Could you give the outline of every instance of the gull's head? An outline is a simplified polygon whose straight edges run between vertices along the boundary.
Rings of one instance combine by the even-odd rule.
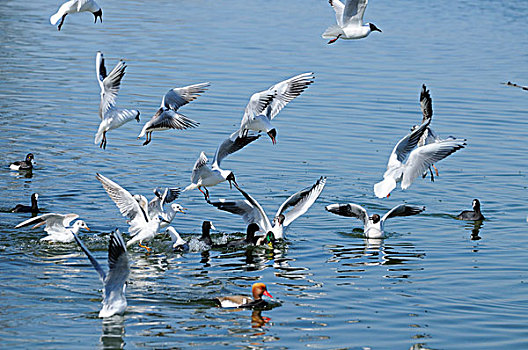
[[[78,227],[78,229],[84,229],[88,231],[90,231],[89,227],[86,224],[83,220],[79,220],[74,223],[73,227]]]
[[[280,214],[273,219],[273,224],[276,225],[281,225],[283,224],[285,220],[285,216],[282,214]]]
[[[374,224],[378,223],[380,220],[381,219],[379,215],[377,214],[373,214],[375,215],[372,215],[370,219],[371,219]]]
[[[233,172],[231,172],[227,175],[226,179],[229,183],[230,184],[230,188],[232,188],[232,184],[234,184],[237,188],[238,186]]]
[[[270,130],[267,133],[270,138],[271,139],[273,144],[276,144],[276,137],[277,133],[275,128]]]
[[[98,22],[97,21],[97,18],[99,18],[101,23],[102,23],[102,10],[100,7],[97,11],[93,12],[93,14],[95,19],[94,23]]]
[[[185,210],[188,210],[180,205],[181,204],[174,203],[170,205],[172,206],[171,207],[174,212],[180,212],[184,214],[186,213]]]
[[[382,32],[377,26],[376,28],[376,25],[372,23],[368,23],[371,31],[375,31]]]

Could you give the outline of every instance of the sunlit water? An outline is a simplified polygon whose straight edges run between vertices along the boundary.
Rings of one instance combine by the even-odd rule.
[[[4,1],[0,7],[0,133],[4,171],[0,172],[0,269],[0,340],[5,347],[60,348],[253,348],[496,349],[528,347],[526,182],[528,93],[499,84],[508,80],[528,84],[526,15],[528,4],[522,0],[502,2],[371,1],[365,17],[384,31],[359,41],[339,41],[329,47],[319,34],[336,19],[327,1],[102,1],[104,24],[94,24],[90,13],[68,17],[60,33],[47,21],[60,2],[31,1]],[[134,193],[149,195],[155,186],[187,186],[194,162],[202,149],[211,158],[219,142],[237,127],[250,95],[290,76],[307,71],[315,71],[316,81],[307,91],[284,109],[276,120],[278,145],[264,138],[222,163],[236,173],[239,184],[260,201],[271,216],[288,195],[314,183],[322,174],[329,177],[324,193],[309,212],[292,224],[285,242],[274,250],[193,251],[182,255],[170,251],[168,237],[156,238],[151,255],[136,247],[129,250],[132,266],[127,295],[129,306],[124,316],[99,320],[101,285],[90,263],[74,243],[58,245],[41,244],[42,229],[12,229],[29,215],[4,212],[18,203],[28,203],[31,192],[40,193],[40,206],[47,212],[78,213],[93,230],[80,236],[106,267],[107,233],[117,227],[126,232],[126,222],[94,176],[99,171]],[[153,142],[145,148],[135,139],[141,128],[135,121],[109,133],[106,152],[92,143],[98,124],[99,88],[95,78],[95,51],[104,52],[109,69],[122,57],[128,65],[117,106],[140,109],[143,122],[155,113],[163,94],[172,87],[210,81],[210,89],[181,112],[201,123],[199,129],[153,133]],[[434,128],[440,135],[467,138],[468,146],[437,165],[441,174],[434,183],[419,178],[407,191],[395,190],[389,199],[375,199],[371,186],[381,179],[392,146],[421,119],[418,98],[422,82],[430,88],[434,107]],[[357,231],[360,222],[326,213],[323,206],[336,202],[354,202],[365,206],[372,213],[382,213],[403,201],[428,207],[420,216],[388,220],[386,240],[364,240]],[[177,200],[190,210],[172,223],[186,239],[199,235],[202,220],[210,218],[219,230],[213,238],[225,241],[231,233],[246,230],[240,218],[208,206],[196,190]],[[277,302],[270,310],[233,312],[216,308],[210,300],[216,295],[248,293],[253,281],[264,281]],[[481,227],[451,218],[471,205],[472,198],[480,198],[486,220]],[[8,170],[9,162],[22,159],[27,152],[34,152],[37,165],[31,178]],[[238,192],[222,184],[211,189],[212,198],[240,198]]]

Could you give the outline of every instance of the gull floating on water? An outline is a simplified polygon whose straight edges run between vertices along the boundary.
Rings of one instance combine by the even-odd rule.
[[[160,226],[161,219],[158,215],[151,219],[148,214],[148,205],[146,200],[138,200],[126,190],[116,183],[97,172],[96,177],[101,183],[108,194],[120,211],[122,215],[128,218],[129,232],[132,237],[127,243],[127,248],[138,241],[140,246],[150,252],[150,248],[142,244],[143,241],[150,240],[158,233]]]
[[[116,314],[121,314],[125,312],[127,305],[127,301],[125,296],[126,286],[126,282],[130,272],[128,256],[126,250],[125,243],[118,229],[111,233],[108,250],[108,274],[106,274],[101,266],[89,250],[82,242],[76,234],[73,235],[77,243],[87,256],[95,269],[98,273],[103,284],[103,306],[99,313],[99,318],[110,317]]]
[[[62,4],[58,11],[50,17],[50,24],[55,25],[60,21],[58,25],[58,30],[60,31],[63,24],[65,18],[68,14],[72,14],[82,12],[91,12],[94,16],[95,20],[94,23],[96,23],[98,17],[102,24],[102,10],[95,0],[71,0]]]
[[[137,138],[138,139],[146,135],[146,140],[142,145],[146,145],[151,142],[152,132],[171,129],[178,129],[180,130],[197,127],[199,123],[177,112],[179,108],[194,100],[207,90],[209,83],[207,82],[169,90],[163,97],[160,107],[156,113],[144,126]]]
[[[278,83],[265,90],[252,95],[247,105],[240,125],[239,134],[240,137],[246,136],[249,130],[260,132],[266,132],[271,139],[274,145],[276,142],[276,128],[270,123],[286,105],[295,98],[299,96],[309,85],[313,83],[315,78],[314,73],[309,72],[298,75]]]
[[[346,204],[332,204],[325,207],[326,210],[332,213],[343,216],[356,218],[362,221],[364,225],[364,235],[368,238],[381,238],[384,234],[384,223],[387,219],[399,216],[409,216],[418,214],[424,211],[426,207],[421,207],[402,204],[393,208],[382,217],[380,217],[377,213],[369,217],[366,210],[362,206],[351,203]]]
[[[321,36],[325,39],[332,39],[327,43],[329,44],[333,43],[339,39],[360,39],[366,37],[373,31],[377,31],[381,32],[381,30],[372,23],[367,23],[363,24],[363,16],[369,0],[347,0],[345,6],[340,0],[329,0],[329,2],[335,11],[337,24],[329,27]]]
[[[379,198],[388,197],[390,193],[396,186],[397,182],[401,182],[401,188],[404,190],[408,188],[417,177],[421,175],[432,165],[460,149],[464,148],[466,140],[450,139],[443,140],[415,148],[424,133],[427,129],[431,120],[429,119],[419,127],[400,140],[394,148],[391,154],[388,162],[387,169],[384,174],[384,180],[374,185],[374,189],[375,195]]]
[[[32,228],[33,229],[45,224],[44,232],[47,232],[48,236],[41,238],[40,241],[44,241],[66,243],[72,242],[74,238],[73,234],[77,234],[81,228],[88,230],[90,230],[83,220],[77,220],[70,226],[71,222],[79,217],[78,215],[72,213],[63,215],[63,214],[50,213],[32,218],[24,221],[15,226],[15,228],[19,228],[35,224]]]
[[[105,66],[103,53],[98,51],[96,57],[96,72],[97,78],[101,91],[101,99],[99,109],[99,115],[101,122],[95,137],[94,143],[98,145],[105,150],[107,142],[106,133],[110,130],[115,129],[134,119],[140,121],[139,117],[140,112],[136,110],[123,109],[119,109],[115,107],[116,100],[122,79],[125,74],[126,65],[124,61],[120,60],[108,75]]]
[[[289,197],[278,209],[272,223],[259,203],[247,193],[238,186],[235,186],[245,198],[245,200],[229,201],[221,199],[217,202],[208,202],[212,205],[221,210],[227,211],[241,216],[246,224],[256,223],[265,233],[272,232],[275,239],[282,239],[284,234],[284,229],[288,227],[292,222],[307,211],[314,203],[321,193],[326,183],[326,177],[321,177],[313,186],[305,188]]]
[[[207,187],[214,186],[222,182],[227,181],[229,182],[231,188],[232,183],[237,184],[234,174],[232,171],[220,169],[220,165],[222,160],[229,155],[241,149],[252,142],[256,140],[261,136],[257,135],[255,136],[251,135],[241,137],[238,135],[238,131],[236,131],[222,142],[217,149],[213,161],[212,167],[207,166],[208,160],[204,152],[201,153],[194,166],[191,176],[191,184],[186,187],[183,191],[198,189],[204,194],[206,200],[209,200],[209,193]],[[201,190],[204,188],[205,192]]]

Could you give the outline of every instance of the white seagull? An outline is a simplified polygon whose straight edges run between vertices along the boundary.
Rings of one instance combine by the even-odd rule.
[[[261,136],[257,135],[250,135],[242,137],[238,136],[238,131],[236,131],[226,138],[218,147],[214,157],[212,167],[207,166],[208,160],[204,152],[201,153],[194,166],[191,176],[191,184],[186,187],[183,191],[186,191],[198,188],[204,195],[206,200],[209,200],[209,193],[207,188],[218,184],[225,181],[229,181],[231,187],[232,183],[237,184],[234,174],[232,171],[220,169],[220,165],[222,160],[229,155],[241,149],[252,142],[256,140]],[[201,190],[204,188],[205,192]]]
[[[102,10],[95,0],[71,0],[62,4],[58,11],[50,17],[50,24],[55,25],[60,21],[58,25],[58,30],[60,31],[63,24],[65,18],[68,14],[72,14],[82,12],[90,12],[94,15],[95,19],[94,23],[96,23],[98,17],[102,24]]]
[[[72,213],[63,215],[64,214],[49,213],[42,215],[23,221],[14,227],[19,228],[34,224],[33,229],[45,224],[44,232],[47,232],[48,236],[41,238],[40,241],[44,241],[66,243],[73,242],[74,238],[73,233],[77,234],[81,228],[88,230],[90,230],[83,220],[77,220],[71,225],[69,224],[80,216]]]
[[[163,219],[160,224],[160,229],[166,228],[172,221],[177,213],[180,212],[185,214],[185,209],[180,204],[174,203],[170,205],[167,211],[164,210],[164,205],[169,204],[179,197],[180,192],[180,188],[167,188],[163,189],[157,188],[153,190],[155,196],[148,204],[148,214],[150,219],[154,219],[157,215]]]
[[[239,134],[240,137],[246,136],[249,130],[260,132],[266,132],[271,139],[274,145],[276,142],[276,128],[270,123],[286,105],[295,98],[299,96],[309,85],[313,83],[315,78],[314,73],[310,72],[308,73],[303,73],[278,83],[265,90],[252,95],[247,105],[240,125]]]
[[[116,314],[121,314],[125,312],[127,305],[127,301],[125,296],[126,286],[126,282],[130,272],[128,256],[126,250],[125,243],[118,229],[111,233],[108,250],[108,274],[106,274],[101,266],[89,250],[83,243],[75,233],[74,238],[80,247],[85,253],[95,269],[98,273],[103,284],[103,306],[99,313],[99,318],[110,317]]]
[[[260,204],[238,186],[235,186],[245,198],[245,200],[229,201],[221,199],[217,202],[208,202],[219,209],[233,213],[242,216],[246,226],[255,223],[266,233],[272,232],[275,239],[282,239],[284,235],[284,229],[289,226],[292,222],[307,211],[314,203],[321,193],[326,183],[326,177],[321,177],[313,186],[305,188],[289,197],[278,209],[272,222],[271,222]]]
[[[97,79],[101,89],[101,99],[99,109],[99,115],[101,122],[95,137],[94,143],[99,144],[100,148],[105,149],[107,144],[106,133],[110,130],[115,129],[135,118],[139,123],[139,118],[140,112],[136,110],[123,109],[119,109],[115,107],[116,100],[122,79],[125,73],[126,65],[124,61],[120,60],[108,75],[106,69],[104,62],[104,57],[102,52],[98,51],[96,57],[96,71]]]
[[[152,239],[158,232],[160,227],[161,218],[157,216],[151,219],[148,214],[148,205],[146,200],[139,201],[126,190],[116,183],[97,172],[96,177],[102,184],[104,188],[110,197],[115,203],[122,215],[128,218],[129,232],[133,238],[127,242],[127,247],[139,241],[139,246],[149,251],[152,249],[142,244],[143,241]]]
[[[146,145],[151,142],[152,132],[171,129],[177,129],[181,130],[189,128],[196,128],[200,123],[188,118],[184,115],[177,112],[179,108],[194,100],[207,90],[209,83],[207,82],[179,88],[175,88],[168,91],[163,98],[160,107],[156,113],[144,126],[137,138],[138,139],[146,135],[146,140],[142,145]]]
[[[390,193],[396,186],[396,182],[401,182],[401,188],[404,190],[408,188],[417,177],[421,175],[433,164],[445,158],[460,149],[464,148],[466,140],[448,139],[429,144],[415,148],[424,133],[427,129],[431,120],[429,119],[419,127],[400,140],[394,148],[391,154],[388,162],[387,169],[384,174],[384,180],[374,185],[374,189],[375,195],[379,198],[388,197]]]
[[[347,0],[345,6],[340,0],[329,0],[330,5],[332,6],[336,13],[337,25],[330,26],[321,36],[325,39],[332,39],[327,43],[330,44],[336,42],[339,38],[346,39],[360,39],[366,37],[373,31],[377,31],[381,32],[381,30],[372,23],[367,23],[363,24],[363,16],[369,0]]]
[[[343,216],[356,218],[362,221],[364,225],[364,234],[366,238],[381,238],[384,234],[384,224],[385,220],[391,218],[399,216],[409,216],[418,214],[424,211],[426,207],[421,207],[402,204],[393,208],[382,217],[380,217],[377,213],[369,217],[366,210],[362,206],[351,203],[346,204],[332,204],[325,207],[326,210],[332,213]]]

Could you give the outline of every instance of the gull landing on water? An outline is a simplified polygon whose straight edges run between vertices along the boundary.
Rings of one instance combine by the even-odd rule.
[[[70,225],[71,222],[79,217],[77,214],[69,213],[71,214],[64,214],[48,213],[43,215],[31,218],[16,225],[15,228],[20,228],[34,224],[33,229],[46,224],[44,230],[48,235],[40,239],[40,241],[44,241],[66,243],[73,242],[74,238],[73,233],[77,234],[81,228],[91,231],[83,220],[78,220],[73,223],[73,225]]]
[[[94,23],[96,23],[98,17],[102,24],[102,10],[95,0],[70,0],[61,5],[59,9],[55,14],[50,17],[50,24],[55,25],[60,21],[58,25],[58,30],[60,31],[63,24],[65,18],[68,14],[72,14],[82,12],[90,12],[94,15],[95,19]]]
[[[244,222],[248,225],[255,223],[266,233],[272,232],[275,239],[282,239],[284,234],[284,229],[289,226],[292,222],[307,211],[317,199],[321,193],[326,183],[326,177],[322,177],[312,186],[304,189],[290,196],[278,209],[272,223],[259,203],[247,193],[238,186],[235,186],[245,198],[245,200],[229,201],[222,199],[217,202],[211,202],[207,202],[221,210],[242,216]]]
[[[128,256],[126,250],[125,243],[118,229],[111,234],[108,249],[108,273],[107,275],[90,251],[83,243],[75,233],[73,235],[77,243],[87,256],[95,269],[98,273],[103,284],[103,306],[99,313],[99,318],[110,317],[116,314],[121,314],[125,312],[127,305],[127,301],[125,296],[126,286],[126,282],[130,272]]]
[[[336,18],[337,24],[328,28],[321,36],[326,39],[332,39],[327,43],[329,44],[333,43],[339,39],[360,39],[366,37],[373,31],[377,31],[381,32],[381,30],[372,23],[367,23],[363,24],[363,16],[369,0],[347,0],[345,6],[340,0],[329,0],[330,5],[332,6],[336,13]]]
[[[240,137],[247,136],[248,131],[262,132],[266,132],[274,144],[276,144],[276,137],[277,133],[276,128],[270,123],[286,105],[301,94],[307,87],[313,83],[315,78],[314,73],[313,72],[303,73],[278,83],[263,91],[253,94],[245,109],[238,133]]]
[[[99,115],[101,122],[95,137],[94,143],[99,144],[100,148],[105,149],[107,144],[106,133],[110,130],[115,129],[132,120],[136,119],[138,123],[140,112],[136,110],[122,109],[115,108],[115,103],[122,79],[125,73],[126,65],[124,61],[120,60],[111,72],[107,76],[103,53],[98,51],[96,57],[96,72],[97,78],[101,91],[101,99],[99,109]]]
[[[369,217],[366,210],[362,206],[351,203],[346,204],[332,204],[325,207],[326,210],[332,213],[343,216],[356,218],[362,221],[364,225],[364,235],[368,238],[381,238],[384,234],[384,224],[385,220],[391,218],[399,216],[409,216],[418,214],[424,211],[426,207],[421,207],[401,204],[393,208],[382,217],[377,214],[375,214]]]
[[[174,88],[168,91],[163,98],[160,107],[156,113],[144,126],[137,138],[138,139],[146,135],[146,140],[142,145],[146,145],[151,142],[152,132],[171,129],[185,130],[184,129],[197,127],[199,123],[177,112],[179,108],[194,100],[207,90],[209,83],[207,82],[179,88]]]

